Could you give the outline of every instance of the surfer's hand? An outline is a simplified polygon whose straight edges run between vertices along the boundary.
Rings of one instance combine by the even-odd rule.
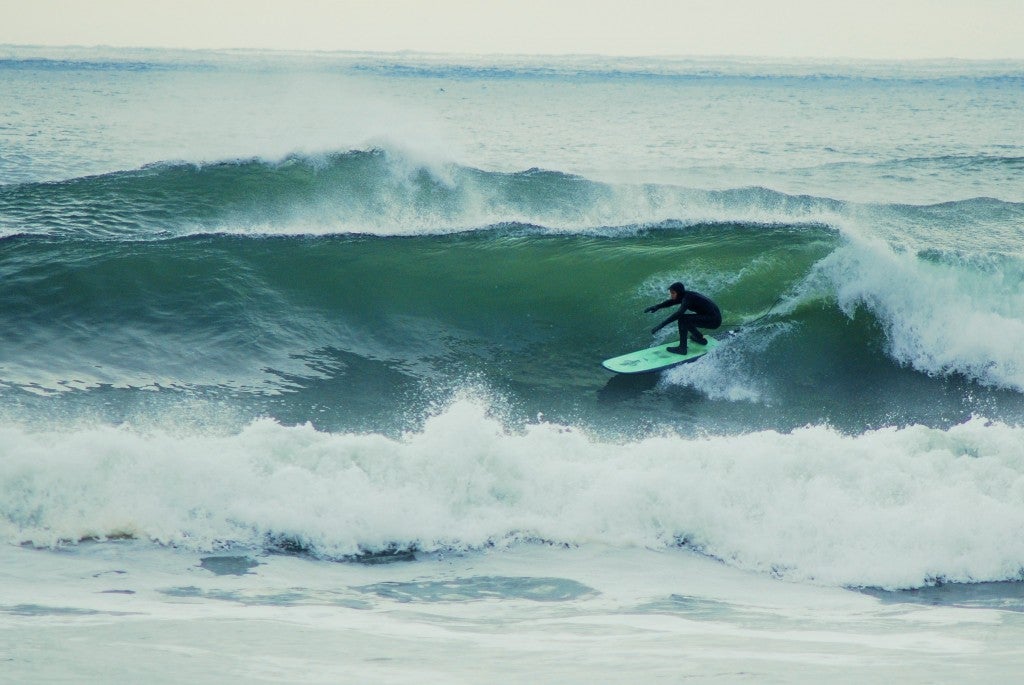
[[[652,313],[656,311],[658,306],[654,305],[656,306],[651,306],[644,309],[645,314],[646,313]]]

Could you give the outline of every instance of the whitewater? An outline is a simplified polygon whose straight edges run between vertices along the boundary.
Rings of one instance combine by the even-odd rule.
[[[1011,682],[1024,664],[1024,346],[1024,64],[1017,62],[852,62],[227,52],[0,47],[0,456],[0,672],[13,682],[218,682],[234,677],[263,682],[821,682]],[[611,377],[600,360],[670,338],[642,313],[676,279],[715,298],[736,335],[707,358],[652,377]]]

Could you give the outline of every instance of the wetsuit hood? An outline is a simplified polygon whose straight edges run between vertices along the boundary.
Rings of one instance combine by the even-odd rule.
[[[686,291],[685,286],[680,282],[675,282],[670,285],[668,289],[678,294],[681,299],[685,295]]]

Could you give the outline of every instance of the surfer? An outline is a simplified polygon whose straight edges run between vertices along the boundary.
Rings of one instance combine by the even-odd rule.
[[[687,291],[682,283],[676,282],[669,286],[669,299],[658,304],[646,308],[644,313],[652,313],[660,309],[678,305],[678,310],[651,330],[652,334],[674,321],[678,323],[680,342],[678,346],[667,347],[667,351],[683,355],[687,354],[687,336],[697,344],[706,345],[708,341],[697,327],[714,330],[721,326],[722,320],[720,309],[709,297],[694,291]]]

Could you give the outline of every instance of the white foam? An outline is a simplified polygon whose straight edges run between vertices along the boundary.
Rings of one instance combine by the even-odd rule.
[[[749,371],[749,358],[763,353],[778,335],[789,329],[785,324],[763,330],[755,336],[745,336],[741,339],[727,340],[725,344],[711,351],[697,363],[683,364],[668,371],[664,376],[665,383],[690,387],[712,400],[723,400],[733,402],[762,402],[765,398],[766,390],[756,378],[752,377]],[[723,335],[714,331],[710,333],[724,339]]]
[[[429,550],[478,548],[539,539],[565,544],[660,548],[680,541],[743,569],[825,584],[915,587],[937,578],[962,581],[1018,578],[1024,565],[1024,429],[977,419],[947,430],[918,427],[883,429],[852,437],[825,427],[809,427],[787,434],[765,431],[746,435],[697,438],[662,436],[623,444],[599,441],[569,427],[542,423],[511,434],[477,400],[461,399],[427,422],[423,430],[397,441],[378,435],[324,434],[309,426],[287,427],[262,419],[231,435],[184,434],[108,427],[37,431],[9,424],[0,430],[0,537],[12,543],[58,544],[62,541],[126,534],[196,549],[211,549],[225,543],[264,545],[267,536],[294,539],[329,557],[397,545]]]
[[[1008,257],[1009,262],[990,271],[967,263],[936,262],[921,258],[911,250],[898,251],[882,241],[856,236],[850,243],[821,261],[808,283],[824,278],[844,312],[853,319],[858,306],[864,306],[877,316],[885,331],[887,352],[897,361],[929,374],[960,373],[985,384],[1024,391],[1024,298],[1019,275],[1013,276],[1012,262],[1020,272],[1020,261]]]

